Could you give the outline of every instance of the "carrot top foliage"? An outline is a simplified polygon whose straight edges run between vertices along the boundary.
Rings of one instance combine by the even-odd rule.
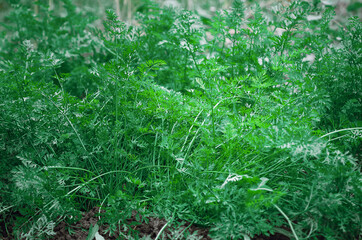
[[[329,28],[334,14],[334,8],[302,1],[294,1],[287,6],[277,5],[267,13],[258,5],[246,8],[242,1],[235,0],[231,9],[218,11],[210,19],[190,11],[162,7],[155,2],[144,1],[136,17],[137,24],[133,26],[121,21],[112,10],[107,10],[107,19],[101,29],[95,27],[85,11],[80,11],[68,0],[63,0],[63,10],[61,14],[40,3],[38,14],[20,4],[13,6],[3,25],[0,41],[0,177],[1,235],[7,236],[9,227],[13,228],[13,237],[21,239],[46,239],[54,235],[54,228],[61,220],[73,225],[82,212],[98,206],[105,210],[99,217],[99,224],[108,224],[107,234],[112,235],[124,228],[137,240],[137,234],[128,220],[136,210],[144,216],[164,217],[171,226],[182,220],[208,227],[212,239],[246,239],[261,234],[268,235],[278,232],[296,239],[358,239],[361,227],[361,171],[362,90],[361,67],[361,21],[355,16],[346,25],[336,30]],[[309,16],[317,14],[321,17],[311,20]],[[187,239],[186,232],[177,239]]]

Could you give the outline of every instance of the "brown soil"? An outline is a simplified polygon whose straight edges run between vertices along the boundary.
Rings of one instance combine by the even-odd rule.
[[[51,239],[58,240],[71,240],[86,239],[89,233],[88,230],[98,222],[98,217],[96,216],[100,208],[94,208],[90,211],[82,214],[81,220],[73,226],[67,226],[66,222],[61,222],[55,229],[56,235]],[[128,221],[128,223],[134,222],[138,222],[138,225],[133,226],[132,229],[138,232],[137,237],[141,238],[144,237],[148,237],[148,239],[155,239],[158,234],[167,222],[166,220],[153,217],[147,217],[147,221],[140,222],[136,220],[136,211]],[[165,238],[158,238],[161,239],[175,239],[178,235],[183,236],[188,236],[192,235],[198,237],[193,239],[198,239],[213,240],[208,235],[209,231],[208,229],[186,222],[179,227],[176,232],[171,230],[173,229],[167,228],[163,231]],[[102,225],[99,229],[98,233],[107,240],[123,239],[127,236],[129,231],[116,232],[114,235],[110,236],[104,231],[109,227],[106,225]],[[289,238],[281,234],[277,234],[272,236],[258,236],[253,238],[253,240],[289,240]],[[179,239],[191,239],[189,238],[180,238]],[[68,233],[72,231],[72,234]]]
[[[82,218],[79,222],[72,226],[67,226],[64,221],[59,224],[55,229],[56,235],[51,239],[57,240],[86,239],[89,233],[86,229],[90,229],[90,227],[95,225],[98,221],[97,213],[99,212],[99,208],[95,206],[91,211],[82,214]],[[146,221],[141,222],[137,221],[136,217],[137,213],[134,211],[131,218],[127,220],[128,223],[137,222],[139,223],[132,227],[133,232],[138,231],[138,238],[148,237],[154,240],[163,227],[167,222],[166,220],[153,217],[148,217]],[[129,229],[120,232],[118,231],[110,236],[106,233],[107,225],[101,225],[98,232],[103,237],[107,240],[123,239],[129,235]],[[209,230],[200,228],[195,226],[192,226],[188,229],[191,234],[198,230],[198,236],[200,236],[204,239],[212,239],[207,236]],[[184,229],[191,224],[184,224],[180,230],[180,232]],[[164,232],[166,234],[170,234],[170,232],[167,228]],[[69,234],[69,229],[73,230],[73,234]]]
[[[136,217],[137,213],[133,212],[132,217],[126,221],[133,229],[122,229],[122,231],[117,231],[109,237],[109,232],[105,231],[110,227],[107,225],[100,225],[98,232],[105,240],[128,239],[155,239],[161,230],[167,222],[166,220],[154,217],[148,217],[140,221],[140,216]],[[96,207],[89,211],[82,213],[82,216],[80,220],[74,224],[70,225],[64,221],[60,222],[54,229],[55,235],[49,239],[56,240],[86,240],[89,234],[89,229],[93,227],[99,221],[98,214],[100,208]],[[212,238],[208,236],[209,232],[208,228],[201,227],[187,222],[181,223],[179,221],[177,228],[167,227],[164,229],[163,234],[159,239],[193,239],[212,240]],[[0,221],[0,240],[11,240],[15,239],[12,232],[12,227],[7,226],[7,231],[5,231],[4,221]],[[272,236],[256,236],[251,240],[289,240],[289,238],[281,234],[276,234]],[[134,238],[129,238],[125,236],[130,236],[131,231],[133,234]]]

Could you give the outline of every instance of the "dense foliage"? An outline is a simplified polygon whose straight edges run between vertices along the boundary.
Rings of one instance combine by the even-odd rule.
[[[164,8],[153,2],[145,1],[137,16],[138,26],[130,26],[118,20],[116,14],[109,10],[103,31],[91,26],[92,20],[85,13],[77,10],[70,0],[62,0],[64,12],[58,13],[41,4],[38,16],[24,5],[14,5],[4,24],[5,30],[0,37],[0,178],[1,234],[5,234],[12,225],[15,237],[27,239],[50,238],[57,223],[64,220],[71,224],[79,219],[79,213],[98,205],[106,211],[100,215],[99,224],[109,224],[108,234],[112,235],[119,228],[132,230],[132,224],[126,221],[135,209],[144,216],[159,216],[169,221],[170,226],[180,220],[209,227],[212,239],[248,239],[258,234],[268,235],[279,232],[296,239],[358,239],[361,228],[361,142],[362,130],[361,23],[359,18],[351,18],[345,27],[335,30],[329,28],[335,10],[321,4],[296,1],[287,6],[278,5],[266,15],[259,6],[253,6],[246,17],[242,1],[235,0],[232,9],[216,12],[212,18],[206,18],[190,11]],[[317,14],[322,17],[310,20],[309,16]]]

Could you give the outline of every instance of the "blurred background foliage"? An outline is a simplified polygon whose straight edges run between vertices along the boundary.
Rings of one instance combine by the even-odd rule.
[[[92,1],[82,0],[69,0],[79,8],[78,11],[85,11],[87,14],[92,15],[101,20],[106,18],[105,10],[110,9],[114,9],[117,14],[122,20],[130,22],[135,20],[135,14],[142,11],[143,6],[150,0],[96,0]],[[206,0],[202,1],[186,0],[156,0],[163,7],[169,7],[182,8],[193,11],[197,11],[200,16],[211,17],[215,11],[222,9],[228,9],[232,4],[233,0]],[[19,4],[26,5],[34,10],[34,13],[39,12],[39,5],[49,5],[49,10],[53,10],[62,14],[64,10],[62,1],[52,0],[2,0],[0,3],[0,22],[6,22],[5,17],[10,10],[12,4]],[[325,5],[331,5],[336,6],[337,19],[342,20],[354,15],[362,16],[362,3],[357,0],[308,0],[316,4],[321,3]],[[291,0],[245,0],[246,5],[256,3],[260,4],[261,8],[267,9],[276,3],[290,4]]]

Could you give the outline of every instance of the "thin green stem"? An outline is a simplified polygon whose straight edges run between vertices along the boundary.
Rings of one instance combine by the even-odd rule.
[[[277,209],[284,217],[287,221],[290,227],[294,237],[295,237],[296,240],[300,240],[299,239],[295,231],[291,221],[287,215],[276,205],[274,203],[274,207],[277,208]]]
[[[327,136],[340,132],[347,131],[358,130],[362,130],[362,127],[357,127],[353,128],[349,128],[337,130],[334,131],[326,134],[318,138],[321,139]]]

